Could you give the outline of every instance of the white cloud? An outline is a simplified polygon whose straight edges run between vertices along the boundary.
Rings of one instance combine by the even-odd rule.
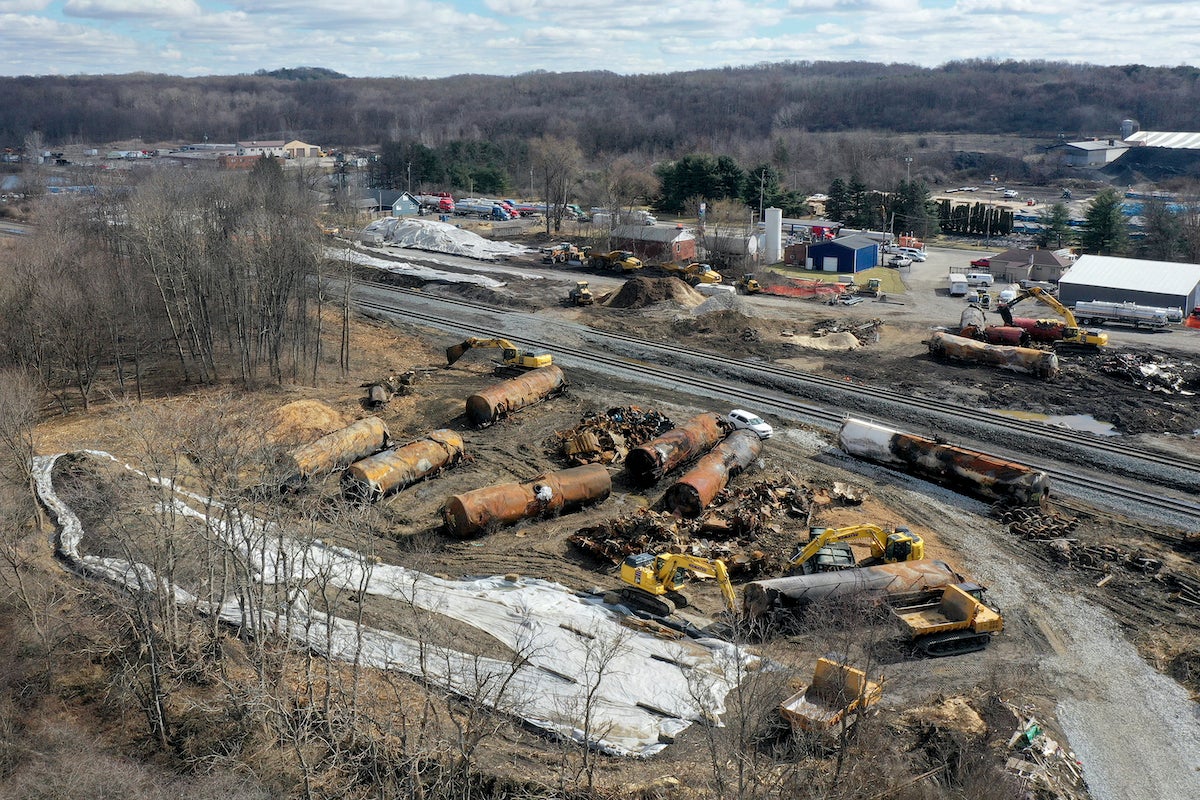
[[[43,10],[50,5],[50,0],[0,0],[0,14],[10,14],[34,12]]]
[[[63,7],[64,13],[70,16],[101,19],[118,19],[133,18],[150,20],[156,18],[174,18],[201,15],[201,7],[193,0],[67,0]]]

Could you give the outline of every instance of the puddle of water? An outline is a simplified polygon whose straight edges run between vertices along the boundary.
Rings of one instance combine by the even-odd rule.
[[[1084,414],[1068,415],[1051,415],[1034,412],[1002,409],[992,409],[991,412],[1019,419],[1040,422],[1044,424],[1056,426],[1103,436],[1117,436],[1121,435],[1111,423],[1098,420],[1092,416]]]

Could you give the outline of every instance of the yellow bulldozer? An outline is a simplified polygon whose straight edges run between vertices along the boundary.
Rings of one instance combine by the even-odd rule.
[[[748,295],[762,293],[762,287],[753,274],[745,274],[736,280],[735,287],[739,293]]]
[[[454,365],[469,349],[490,348],[496,348],[502,351],[502,366],[523,369],[535,369],[552,365],[553,357],[548,353],[531,353],[523,351],[510,341],[500,338],[478,338],[472,337],[456,345],[452,346],[446,349],[447,366]]]

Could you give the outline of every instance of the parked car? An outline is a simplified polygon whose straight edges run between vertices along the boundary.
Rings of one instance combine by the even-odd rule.
[[[1011,199],[1019,196],[1019,192],[1011,189],[1007,189],[1002,193],[1002,197]]]
[[[909,257],[901,254],[895,254],[890,257],[887,263],[889,266],[898,268],[911,266],[913,260]]]
[[[773,434],[773,429],[771,425],[752,412],[740,409],[735,409],[729,413],[728,420],[735,430],[749,430],[757,434],[759,438],[764,440],[770,438]]]
[[[895,249],[895,253],[908,257],[913,261],[922,262],[926,261],[926,255],[924,251],[915,248],[907,247],[900,247]]]
[[[990,258],[985,258],[976,259],[971,261],[970,264],[973,267],[987,268],[990,267]]]

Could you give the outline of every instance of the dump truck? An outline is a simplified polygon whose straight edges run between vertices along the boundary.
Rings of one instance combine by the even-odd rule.
[[[622,272],[633,272],[643,268],[643,262],[630,251],[615,250],[605,253],[597,253],[589,250],[587,254],[588,266],[594,269],[618,270]]]
[[[697,263],[693,262],[685,265],[674,263],[663,264],[662,269],[680,278],[691,285],[708,284],[721,284],[724,278],[708,264]]]
[[[594,296],[590,289],[588,281],[578,281],[575,286],[568,292],[568,302],[577,306],[590,305],[594,304]]]
[[[583,257],[579,249],[576,245],[565,242],[561,242],[545,247],[540,250],[543,263],[553,263],[564,264],[570,261],[577,260],[582,260]]]
[[[925,655],[935,657],[961,654],[983,650],[990,641],[992,635],[1003,630],[1003,619],[999,613],[985,605],[982,599],[982,589],[974,584],[959,583],[947,586],[939,592],[921,596],[912,601],[890,605],[890,611],[901,623],[914,647]]]
[[[817,661],[812,682],[784,701],[780,706],[780,712],[796,731],[815,733],[829,733],[843,723],[850,724],[863,712],[880,701],[882,695],[882,684],[869,681],[864,671],[828,658],[821,658]]]

